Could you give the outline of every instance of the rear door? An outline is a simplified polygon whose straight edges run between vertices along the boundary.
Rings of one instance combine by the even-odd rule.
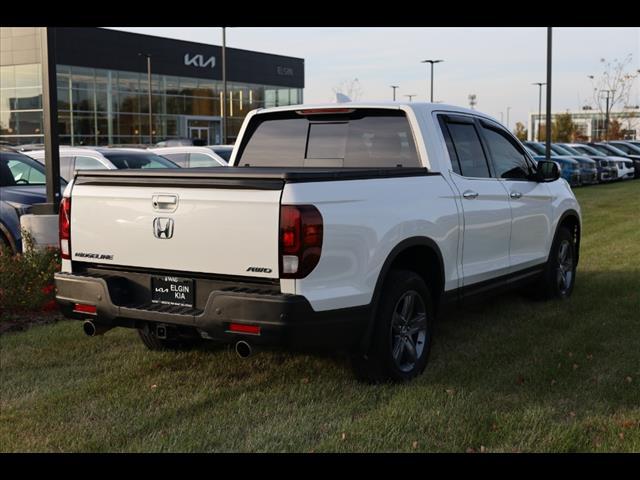
[[[479,121],[481,132],[489,153],[495,177],[503,184],[508,193],[512,220],[509,253],[510,251],[510,271],[514,272],[545,262],[550,245],[551,231],[552,197],[551,192],[547,184],[532,180],[533,167],[529,162],[524,150],[512,136],[497,124],[483,119]]]
[[[462,257],[463,282],[464,286],[491,279],[507,273],[509,269],[509,250],[511,223],[511,216],[508,195],[502,183],[492,176],[490,165],[473,117],[464,115],[439,115],[440,124],[443,130],[453,170],[450,177],[457,189],[463,210],[464,222]]]

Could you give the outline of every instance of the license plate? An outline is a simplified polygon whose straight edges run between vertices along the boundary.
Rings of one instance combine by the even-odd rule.
[[[194,283],[192,279],[188,279],[169,276],[155,276],[151,278],[151,295],[152,303],[193,307],[194,301]]]

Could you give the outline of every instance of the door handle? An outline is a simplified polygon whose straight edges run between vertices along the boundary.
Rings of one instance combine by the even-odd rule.
[[[153,195],[152,202],[154,209],[158,210],[169,211],[173,211],[177,208],[178,200],[177,195],[157,194],[159,195]]]
[[[478,197],[478,193],[474,191],[470,190],[468,190],[463,193],[463,197],[466,199],[474,199]]]
[[[510,197],[514,199],[518,199],[522,197],[522,193],[513,191],[515,192],[513,192],[510,193]]]

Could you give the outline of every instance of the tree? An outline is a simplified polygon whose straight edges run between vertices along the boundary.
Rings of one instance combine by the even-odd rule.
[[[623,128],[621,122],[615,119],[610,122],[609,129],[609,140],[623,140],[625,136]]]
[[[525,126],[522,122],[516,122],[515,129],[513,133],[518,139],[522,141],[526,141],[528,137],[528,131]]]
[[[348,96],[351,100],[356,101],[362,97],[363,93],[363,89],[358,79],[354,78],[353,80],[343,80],[337,85],[332,88],[334,95],[332,99],[333,101],[335,98],[335,94],[340,93]]]
[[[622,60],[614,59],[613,62],[601,57],[600,61],[603,71],[597,75],[590,75],[592,83],[593,100],[602,116],[606,116],[607,98],[609,105],[609,112],[614,111],[617,107],[621,109],[629,105],[630,94],[635,80],[640,74],[640,69],[634,72],[628,71],[633,58],[633,54],[629,54]]]
[[[578,129],[576,124],[573,122],[571,114],[567,112],[567,113],[557,115],[555,120],[552,125],[552,141],[557,142],[562,142],[566,143],[574,141],[574,137]]]

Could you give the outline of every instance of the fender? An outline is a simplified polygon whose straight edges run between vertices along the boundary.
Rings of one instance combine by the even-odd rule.
[[[382,267],[377,280],[370,306],[370,311],[366,329],[361,344],[361,353],[365,354],[369,349],[374,329],[376,315],[383,285],[392,265],[401,253],[412,247],[419,246],[423,246],[428,248],[435,253],[438,260],[440,277],[442,285],[444,285],[444,261],[440,249],[435,241],[427,237],[409,237],[395,246],[388,255]]]
[[[581,233],[581,221],[580,216],[576,210],[572,209],[568,209],[560,216],[556,224],[556,228],[551,246],[555,244],[556,240],[559,230],[560,226],[566,218],[570,217],[574,217],[577,222],[578,228],[578,236],[576,240],[576,268],[579,261],[579,249]],[[547,263],[549,262],[549,258],[552,251],[550,251],[547,258]]]

